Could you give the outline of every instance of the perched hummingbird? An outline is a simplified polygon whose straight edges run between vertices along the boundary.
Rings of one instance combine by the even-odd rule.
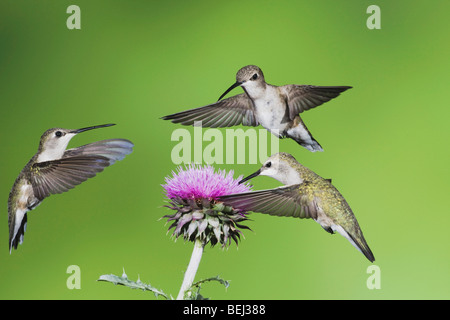
[[[294,157],[287,153],[278,153],[268,158],[261,168],[256,172],[243,179],[239,183],[244,182],[259,175],[265,175],[276,179],[286,186],[273,189],[230,195],[220,197],[219,200],[234,208],[280,216],[290,216],[300,218],[311,218],[320,224],[324,230],[332,234],[336,231],[346,238],[350,243],[366,256],[372,263],[375,259],[365,240],[358,223],[350,207],[342,195],[331,183],[331,179],[324,179],[309,169],[298,163]]]
[[[69,142],[76,134],[93,129],[112,126],[115,124],[106,124],[74,130],[58,128],[48,129],[41,137],[39,147],[37,152],[22,170],[15,181],[9,196],[8,207],[9,241],[10,253],[12,248],[17,249],[18,244],[23,242],[23,238],[27,222],[27,212],[37,207],[43,199],[53,194],[65,192],[95,175],[118,160],[122,160],[126,155],[132,152],[133,143],[124,139],[112,139],[99,141],[78,147],[66,150]]]
[[[295,85],[274,86],[266,83],[261,69],[253,65],[249,65],[240,69],[237,73],[235,83],[221,95],[218,102],[206,106],[176,113],[161,118],[185,125],[194,125],[194,122],[201,121],[202,127],[229,127],[241,124],[245,126],[256,126],[260,124],[269,131],[280,138],[288,137],[294,140],[300,145],[313,152],[323,150],[319,143],[314,139],[299,115],[304,111],[314,108],[336,97],[341,93],[352,87],[348,86],[329,86]],[[244,93],[221,100],[228,92],[239,86],[243,87]]]

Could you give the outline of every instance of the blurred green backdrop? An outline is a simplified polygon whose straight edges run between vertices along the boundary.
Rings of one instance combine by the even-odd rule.
[[[449,1],[358,1],[82,1],[20,1],[4,0],[0,4],[0,140],[2,149],[0,190],[2,223],[0,230],[0,299],[154,299],[152,294],[96,281],[101,274],[122,274],[123,267],[131,279],[139,278],[176,297],[192,250],[192,244],[171,240],[161,216],[168,214],[160,185],[176,166],[171,160],[173,130],[183,127],[158,119],[164,115],[212,103],[234,82],[236,71],[246,64],[260,65],[269,84],[351,85],[355,87],[333,101],[303,114],[303,119],[326,152],[312,154],[291,140],[280,140],[280,150],[293,154],[300,162],[334,183],[350,204],[375,255],[381,274],[381,290],[369,290],[366,285],[370,263],[340,235],[329,236],[316,222],[254,214],[239,248],[206,248],[196,279],[218,275],[232,282],[228,290],[215,283],[203,286],[202,294],[213,299],[450,299],[449,209],[447,204],[449,188],[449,114],[448,101],[450,37],[448,27]],[[68,193],[52,196],[28,215],[28,228],[23,245],[10,255],[8,250],[7,197],[17,175],[37,149],[40,135],[50,127],[76,128],[112,122],[118,126],[83,133],[72,140],[71,147],[107,138],[128,138],[136,144],[134,153]],[[81,30],[68,30],[66,8],[73,3],[81,7]],[[368,30],[366,8],[373,3],[381,7],[381,30]],[[78,265],[81,270],[81,290],[69,290],[66,285],[68,265]],[[214,166],[246,175],[255,171],[259,164]],[[279,186],[276,181],[263,176],[253,180],[255,190]]]

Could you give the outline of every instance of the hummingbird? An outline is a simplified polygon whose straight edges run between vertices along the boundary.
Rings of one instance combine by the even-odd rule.
[[[272,215],[301,218],[311,218],[322,226],[324,230],[332,234],[337,232],[343,236],[370,261],[374,262],[375,258],[366,241],[357,220],[348,204],[342,195],[332,184],[330,179],[324,179],[311,170],[302,165],[291,155],[287,153],[277,153],[268,158],[259,170],[240,181],[242,183],[259,175],[265,175],[276,179],[285,185],[279,188],[229,195],[223,196],[219,198],[225,205],[229,205],[236,209],[258,212]]]
[[[47,197],[51,195],[65,192],[95,175],[118,160],[122,160],[126,155],[131,153],[134,145],[131,141],[124,139],[112,139],[99,141],[70,149],[66,149],[70,140],[79,133],[94,129],[112,126],[115,124],[106,124],[83,128],[75,130],[59,128],[51,128],[44,132],[40,139],[39,147],[37,152],[24,167],[15,181],[10,193],[8,201],[9,247],[11,253],[12,248],[17,249],[18,243],[22,244],[27,222],[27,212],[34,209]]]
[[[195,125],[201,121],[201,127],[229,127],[241,124],[245,126],[256,126],[260,125],[279,138],[290,138],[311,152],[323,151],[322,147],[314,138],[302,120],[299,114],[305,111],[316,107],[340,95],[340,93],[352,88],[351,86],[339,86],[289,85],[277,86],[266,83],[262,70],[258,66],[249,65],[240,69],[236,75],[236,82],[227,89],[220,97],[218,102],[205,106],[161,117],[165,120],[170,120],[174,123],[179,123],[183,125]],[[223,100],[222,99],[226,94],[238,86],[243,87],[244,93],[233,96]]]

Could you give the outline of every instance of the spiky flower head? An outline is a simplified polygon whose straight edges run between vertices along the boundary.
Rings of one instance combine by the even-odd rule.
[[[205,245],[210,242],[212,246],[220,242],[223,247],[230,244],[232,238],[237,244],[241,233],[239,229],[248,229],[250,228],[239,223],[248,219],[242,210],[236,210],[218,201],[220,196],[251,191],[249,185],[237,183],[243,176],[233,179],[233,171],[227,172],[221,169],[216,172],[210,165],[204,166],[190,164],[184,168],[180,166],[176,172],[172,172],[172,177],[166,177],[163,187],[169,202],[168,208],[177,211],[173,214],[164,216],[169,221],[173,221],[169,229],[175,228],[172,235],[176,238],[182,235],[184,239],[190,241],[201,240]]]

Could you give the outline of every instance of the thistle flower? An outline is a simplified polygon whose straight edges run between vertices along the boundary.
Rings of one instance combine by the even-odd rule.
[[[246,213],[225,205],[217,200],[220,196],[250,191],[250,185],[237,183],[242,177],[233,180],[233,170],[227,173],[223,170],[214,171],[214,167],[189,164],[186,168],[178,167],[177,172],[172,172],[172,177],[166,177],[165,182],[162,186],[169,201],[168,208],[177,212],[163,217],[173,222],[168,230],[174,229],[173,236],[177,238],[182,235],[184,239],[193,242],[199,240],[204,244],[211,243],[212,247],[219,242],[223,247],[230,244],[232,239],[237,244],[240,237],[241,229],[251,229],[248,227],[240,224],[240,222],[247,220]]]

